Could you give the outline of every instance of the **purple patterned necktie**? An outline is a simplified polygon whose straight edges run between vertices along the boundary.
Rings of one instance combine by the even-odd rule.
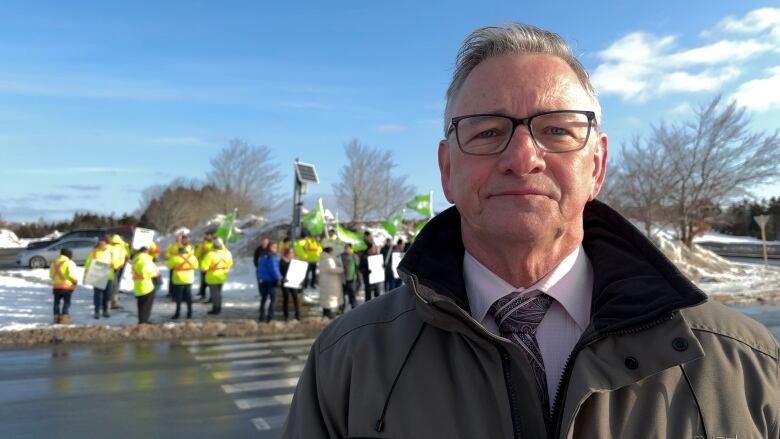
[[[518,345],[525,353],[532,366],[536,378],[537,388],[546,419],[549,415],[549,401],[544,364],[536,337],[536,332],[539,325],[553,300],[545,294],[540,294],[534,297],[522,296],[518,293],[513,293],[499,299],[490,307],[501,335]]]

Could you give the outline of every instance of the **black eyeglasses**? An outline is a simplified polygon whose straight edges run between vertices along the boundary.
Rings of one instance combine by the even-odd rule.
[[[527,125],[534,144],[541,150],[551,153],[562,153],[576,151],[586,146],[595,118],[595,111],[556,110],[541,113],[521,119],[495,114],[476,114],[453,117],[447,136],[454,130],[459,147],[463,153],[471,155],[496,155],[502,153],[507,147],[518,125]]]

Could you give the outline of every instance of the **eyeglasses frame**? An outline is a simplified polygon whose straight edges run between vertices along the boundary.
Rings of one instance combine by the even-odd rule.
[[[553,154],[560,154],[582,150],[587,144],[590,139],[590,133],[594,129],[596,120],[596,115],[594,111],[580,110],[555,110],[543,112],[524,118],[515,118],[501,114],[479,113],[453,117],[447,135],[448,137],[454,130],[456,135],[456,140],[459,148],[465,155],[482,156],[487,156],[498,155],[502,153],[507,149],[518,126],[523,125],[527,126],[531,137],[536,147],[545,152]],[[588,120],[588,132],[582,146],[576,149],[565,151],[549,151],[538,143],[531,129],[531,123],[534,118],[541,116],[559,113],[573,113],[585,115]],[[512,121],[512,129],[511,133],[503,147],[499,150],[494,152],[483,154],[473,153],[465,151],[461,144],[457,128],[458,123],[464,119],[481,116],[500,117]]]

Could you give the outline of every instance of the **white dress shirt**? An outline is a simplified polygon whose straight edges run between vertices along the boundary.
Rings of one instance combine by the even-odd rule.
[[[466,251],[464,258],[464,279],[472,317],[479,322],[489,331],[500,336],[499,330],[490,309],[493,303],[500,298],[517,291],[528,294],[538,290],[555,299],[538,327],[536,336],[545,367],[550,404],[553,404],[557,387],[567,360],[573,348],[589,323],[593,283],[593,275],[592,266],[581,244],[554,269],[536,283],[526,288],[512,286],[484,266]]]

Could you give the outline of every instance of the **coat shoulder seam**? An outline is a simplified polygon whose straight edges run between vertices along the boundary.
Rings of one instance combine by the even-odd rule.
[[[326,346],[322,346],[319,351],[320,354],[324,353],[327,350],[334,346],[345,337],[355,331],[364,327],[377,325],[391,323],[408,313],[415,310],[413,306],[412,308],[402,311],[388,320],[378,321],[374,321],[362,324],[350,329],[343,334],[337,337],[334,341],[330,343]]]
[[[773,353],[769,347],[757,342],[750,342],[739,336],[719,328],[714,328],[701,324],[696,324],[691,326],[691,329],[697,331],[710,333],[717,336],[731,339],[747,346],[754,350],[759,352],[777,361],[778,359],[777,352]]]

